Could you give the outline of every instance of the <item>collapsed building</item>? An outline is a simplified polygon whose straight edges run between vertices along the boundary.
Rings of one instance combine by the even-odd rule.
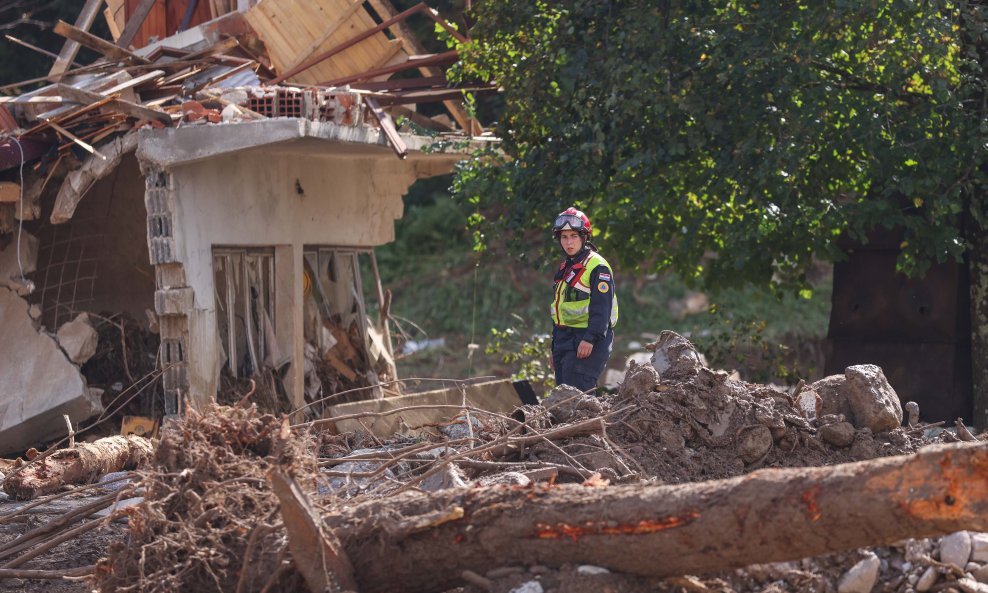
[[[122,341],[123,375],[140,383],[142,368],[155,372],[157,396],[139,410],[149,416],[177,414],[184,402],[199,406],[213,399],[224,385],[243,386],[244,377],[260,377],[280,412],[298,411],[327,393],[362,387],[366,397],[381,397],[397,378],[386,320],[389,297],[381,288],[373,249],[394,239],[394,221],[403,215],[402,196],[417,179],[448,173],[460,158],[490,141],[459,104],[464,91],[490,92],[491,84],[455,87],[447,83],[441,67],[456,60],[456,51],[426,55],[404,21],[419,12],[459,34],[423,4],[399,14],[387,1],[322,0],[303,4],[272,0],[237,7],[216,3],[189,3],[177,28],[168,18],[180,2],[109,2],[105,13],[115,43],[87,33],[103,2],[88,0],[74,26],[60,21],[56,29],[67,41],[52,70],[39,89],[0,99],[0,321],[5,339],[0,342],[0,454],[66,434],[70,427],[98,415],[126,386],[87,384],[85,369],[107,338]],[[152,337],[140,360],[127,360],[127,322]],[[91,65],[71,68],[80,46],[104,56]],[[420,103],[444,103],[449,113],[429,118],[415,110]],[[389,80],[395,73],[423,75]]]

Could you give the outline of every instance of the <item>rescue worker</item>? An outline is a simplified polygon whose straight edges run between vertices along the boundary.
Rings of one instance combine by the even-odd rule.
[[[589,218],[581,211],[571,207],[558,215],[553,224],[552,230],[555,241],[559,244],[566,256],[555,273],[551,315],[553,323],[552,346],[553,366],[557,385],[566,384],[585,392],[596,386],[599,376],[605,367],[612,348],[614,326],[618,317],[618,304],[614,289],[614,281],[611,268],[592,243],[592,228]]]

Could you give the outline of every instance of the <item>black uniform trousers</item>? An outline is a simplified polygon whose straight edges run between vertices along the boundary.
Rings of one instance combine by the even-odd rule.
[[[605,367],[612,349],[613,335],[613,330],[608,328],[603,338],[594,345],[591,355],[584,359],[578,359],[576,355],[578,345],[586,333],[586,328],[577,328],[554,326],[552,336],[552,351],[555,373],[555,381],[557,385],[567,384],[582,391],[588,391],[596,386],[599,377]]]

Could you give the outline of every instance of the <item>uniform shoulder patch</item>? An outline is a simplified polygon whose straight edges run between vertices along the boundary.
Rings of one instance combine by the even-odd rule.
[[[603,273],[603,272],[599,274],[599,280],[604,281],[610,281],[612,276],[608,273]]]
[[[610,288],[609,284],[605,281],[600,281],[597,286],[598,291],[602,293],[607,293],[610,289]]]

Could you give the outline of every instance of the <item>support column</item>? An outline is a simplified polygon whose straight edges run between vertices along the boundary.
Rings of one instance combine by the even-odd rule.
[[[304,405],[304,357],[303,274],[303,249],[301,245],[277,245],[275,249],[275,328],[280,344],[291,357],[291,365],[285,378],[285,386],[294,410]]]
[[[147,226],[150,263],[155,266],[156,276],[155,308],[158,315],[161,341],[159,353],[159,364],[163,371],[162,377],[166,414],[179,414],[182,396],[189,393],[188,361],[189,327],[187,306],[192,300],[192,289],[188,287],[184,267],[177,255],[174,234],[174,218],[175,206],[173,177],[169,172],[154,166],[143,166],[146,184],[145,202],[147,213]]]

